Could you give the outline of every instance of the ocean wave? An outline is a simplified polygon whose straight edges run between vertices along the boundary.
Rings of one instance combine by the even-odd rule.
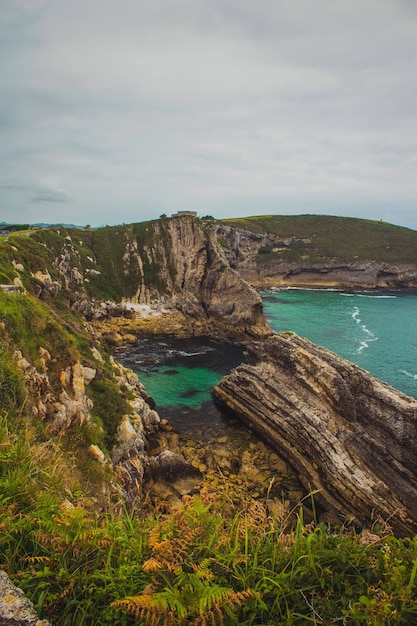
[[[360,315],[360,307],[355,306],[352,314],[352,318],[365,334],[367,337],[360,340],[359,345],[357,352],[359,355],[365,349],[369,348],[369,344],[373,342],[378,340],[378,337],[364,324],[362,322]]]
[[[398,298],[398,296],[390,294],[391,295],[385,294],[366,293],[360,292],[341,292],[339,295],[346,297],[360,297],[365,298],[386,299],[394,299]]]
[[[366,294],[359,293],[355,294],[352,294],[358,297],[372,298],[379,299],[395,299],[399,296],[393,295],[384,295]]]
[[[406,370],[400,370],[400,373],[402,373],[408,376],[409,377],[414,378],[412,379],[417,380],[417,374],[413,374],[409,372]]]

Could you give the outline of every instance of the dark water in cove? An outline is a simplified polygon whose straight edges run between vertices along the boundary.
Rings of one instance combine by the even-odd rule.
[[[211,388],[234,367],[244,361],[243,348],[237,345],[207,338],[178,339],[164,336],[138,340],[137,344],[116,355],[119,361],[136,372],[147,391],[155,400],[159,415],[163,418],[167,418],[180,434],[196,433],[200,437],[213,437],[225,434],[229,429],[233,429],[233,421],[212,401]]]

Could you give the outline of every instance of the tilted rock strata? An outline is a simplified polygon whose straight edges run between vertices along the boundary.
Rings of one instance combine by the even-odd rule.
[[[260,433],[281,452],[297,471],[303,484],[309,489],[320,489],[318,500],[344,516],[354,516],[362,523],[369,523],[372,517],[380,515],[400,534],[413,534],[417,532],[417,459],[413,451],[417,440],[417,400],[403,394],[374,378],[369,373],[296,335],[278,334],[264,341],[251,343],[248,349],[248,363],[237,367],[214,388],[214,395],[223,404]]]

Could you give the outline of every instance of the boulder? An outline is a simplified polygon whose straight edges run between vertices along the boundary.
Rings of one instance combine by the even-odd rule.
[[[49,626],[49,622],[45,620],[39,620],[32,603],[24,594],[22,590],[13,584],[5,572],[0,570],[0,626]]]

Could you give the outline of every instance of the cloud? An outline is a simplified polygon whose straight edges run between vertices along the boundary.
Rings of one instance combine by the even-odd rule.
[[[48,202],[49,203],[59,203],[68,202],[72,199],[69,193],[63,189],[58,188],[51,186],[47,186],[43,185],[34,190],[33,194],[31,198],[31,202],[38,203]]]
[[[414,74],[417,52],[417,23],[414,3],[407,0],[321,0],[319,4],[306,0],[260,0],[259,4],[248,0],[182,0],[142,2],[135,0],[64,0],[58,3],[48,0],[11,2],[6,0],[0,24],[0,73],[3,97],[0,103],[0,127],[3,139],[0,151],[1,211],[26,213],[34,203],[38,214],[70,199],[75,221],[95,224],[145,220],[176,208],[192,208],[220,217],[245,211],[254,213],[314,210],[377,217],[382,206],[404,224],[417,228],[415,168],[416,140],[416,89]],[[39,188],[24,189],[27,180],[38,181]]]

